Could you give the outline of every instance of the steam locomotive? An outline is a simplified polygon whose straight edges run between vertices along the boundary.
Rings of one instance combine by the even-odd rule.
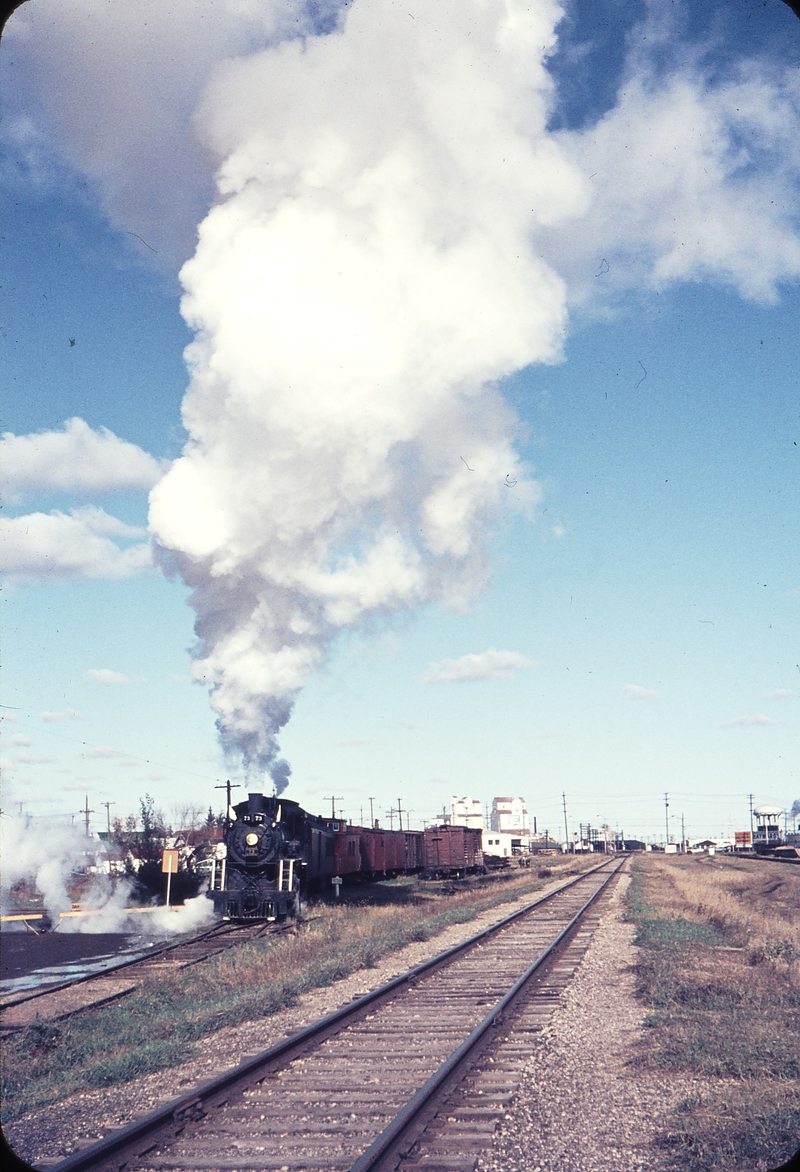
[[[327,819],[307,813],[295,802],[254,792],[230,810],[223,841],[216,848],[207,896],[213,900],[215,911],[225,920],[280,920],[297,915],[302,896],[319,890],[332,880],[357,881],[423,872],[433,877],[451,877],[482,870],[481,830],[458,826],[438,826],[419,831],[356,827],[334,818]]]

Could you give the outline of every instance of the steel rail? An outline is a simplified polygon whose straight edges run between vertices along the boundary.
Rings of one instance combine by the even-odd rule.
[[[458,955],[477,945],[515,921],[608,865],[607,856],[602,863],[590,868],[473,936],[399,975],[391,980],[217,1076],[201,1086],[189,1091],[50,1167],[48,1172],[87,1172],[99,1169],[120,1172],[130,1163],[162,1144],[177,1138],[189,1123],[201,1121],[208,1113],[208,1108],[221,1105],[234,1093],[259,1081],[269,1068],[285,1064],[340,1030],[347,1021],[356,1018],[376,1003],[387,999],[404,986],[445,966]]]
[[[407,1143],[408,1132],[443,1087],[461,1067],[465,1067],[490,1028],[499,1022],[504,1012],[518,996],[535,973],[559,947],[624,864],[624,858],[557,936],[539,955],[462,1043],[415,1094],[392,1121],[350,1168],[350,1172],[376,1172],[383,1169],[385,1158],[400,1155],[397,1145]]]

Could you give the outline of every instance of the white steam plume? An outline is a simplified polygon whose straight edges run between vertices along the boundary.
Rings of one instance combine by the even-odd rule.
[[[3,860],[0,904],[6,912],[10,889],[22,879],[32,880],[43,897],[43,905],[54,925],[59,925],[61,931],[89,933],[115,932],[131,925],[124,909],[132,888],[130,881],[124,878],[114,882],[107,876],[100,874],[94,876],[88,889],[81,898],[82,909],[94,912],[91,916],[59,919],[59,913],[70,911],[71,901],[67,888],[68,881],[75,870],[93,862],[101,847],[73,828],[48,821],[46,825],[23,816],[4,815],[0,820],[0,854]]]
[[[280,791],[288,780],[289,767],[278,758],[277,733],[289,718],[294,697],[338,631],[373,613],[395,612],[435,599],[461,607],[486,580],[485,535],[505,504],[530,506],[539,490],[525,480],[512,445],[516,421],[495,388],[496,380],[528,364],[557,358],[565,324],[564,283],[539,257],[533,235],[584,209],[584,183],[545,131],[551,84],[543,65],[561,10],[557,4],[444,0],[413,13],[386,0],[353,3],[334,34],[298,40],[219,66],[197,116],[199,132],[222,160],[217,182],[223,199],[200,225],[198,251],[182,270],[184,316],[198,334],[188,353],[193,378],[182,408],[190,438],[181,457],[151,493],[151,525],[164,565],[173,564],[192,588],[200,647],[194,674],[210,683],[222,743],[254,773],[268,770]]]

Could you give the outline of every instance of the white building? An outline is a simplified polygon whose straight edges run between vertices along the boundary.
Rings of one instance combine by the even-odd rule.
[[[452,812],[450,821],[452,825],[484,830],[484,824],[483,809],[480,801],[467,797],[458,798],[455,794],[452,798],[451,808]]]
[[[482,835],[482,849],[485,856],[490,856],[508,858],[529,853],[529,842],[527,837],[523,838],[520,834],[514,834],[510,832],[489,830],[484,829]]]
[[[530,828],[528,814],[524,799],[518,796],[512,797],[495,797],[493,801],[490,822],[491,831],[513,833],[516,838],[530,836]]]

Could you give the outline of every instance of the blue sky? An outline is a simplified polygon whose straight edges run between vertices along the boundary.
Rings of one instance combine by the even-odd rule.
[[[13,17],[4,38],[4,427],[7,437],[6,517],[27,519],[7,545],[4,602],[4,808],[67,817],[89,799],[95,822],[134,810],[146,791],[165,809],[219,802],[213,788],[228,776],[256,788],[282,758],[293,768],[288,795],[318,811],[331,796],[355,820],[374,798],[377,817],[401,800],[418,825],[457,795],[523,794],[541,829],[560,826],[563,791],[572,823],[606,821],[633,836],[662,834],[665,790],[693,836],[747,827],[748,793],[787,808],[798,795],[798,402],[800,23],[783,3],[675,5],[668,23],[657,6],[614,3],[533,6],[536,23],[507,50],[492,16],[475,16],[474,33],[509,59],[482,80],[494,123],[472,142],[457,73],[473,8],[405,41],[378,3],[293,9],[306,32],[306,56],[292,57],[295,32],[275,21],[272,6],[226,6],[213,39],[191,24],[197,5],[176,5],[151,39],[135,27],[153,109],[136,89],[129,16],[100,20],[91,3],[31,1]],[[391,111],[351,133],[353,114],[338,86],[337,57],[359,38]],[[222,681],[216,713],[203,683],[191,682],[195,616],[180,570],[193,586],[208,637],[199,674]],[[192,358],[191,451],[180,410],[190,379],[182,353],[199,325],[206,343]],[[382,305],[386,285],[394,298],[365,344],[364,317],[338,317],[342,305]],[[456,278],[441,266],[447,230],[481,242],[459,253]],[[516,152],[507,178],[502,153],[486,175],[480,154],[507,135]],[[345,143],[346,171],[315,145],[323,130]],[[399,168],[424,157],[424,207]],[[264,272],[281,272],[286,310],[261,289]],[[292,176],[291,207],[306,209],[295,233],[277,164]],[[378,107],[383,99],[368,68],[352,83]],[[148,490],[164,473],[150,518],[157,563],[148,554]],[[316,295],[351,265],[347,292]],[[350,224],[374,243],[349,254]],[[79,22],[93,18],[97,36],[89,48]],[[371,285],[370,248],[385,282]]]

